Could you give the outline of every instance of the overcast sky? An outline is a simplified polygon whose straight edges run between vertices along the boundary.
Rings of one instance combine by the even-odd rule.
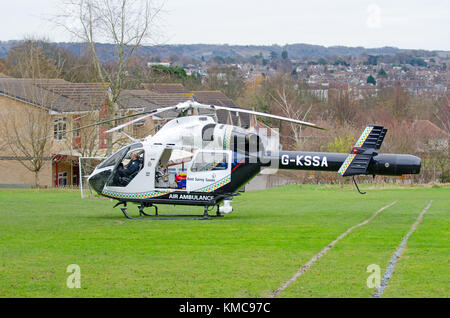
[[[305,43],[329,46],[338,45],[371,47],[392,46],[409,49],[450,50],[450,0],[307,0],[165,0],[164,11],[159,20],[162,37],[159,42],[166,44],[191,44],[195,43],[218,44],[278,44]],[[1,0],[0,17],[0,40],[20,39],[26,36],[45,36],[54,41],[69,41],[74,40],[62,30],[57,29],[43,18],[56,14],[57,0]]]

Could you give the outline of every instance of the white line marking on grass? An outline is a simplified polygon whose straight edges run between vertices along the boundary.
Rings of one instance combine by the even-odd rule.
[[[383,207],[377,211],[369,218],[361,223],[358,224],[351,227],[323,249],[317,254],[308,262],[302,266],[296,274],[278,289],[269,297],[273,297],[272,298],[276,297],[284,290],[290,285],[300,276],[303,274],[318,260],[330,250],[342,239],[355,229],[365,225],[372,221],[376,216],[384,210],[392,206],[398,202],[398,200],[388,205]]]
[[[380,285],[380,287],[376,289],[372,297],[374,298],[378,298],[382,297],[382,295],[391,277],[394,272],[397,261],[401,256],[406,246],[408,238],[412,235],[422,220],[424,215],[430,207],[433,201],[434,200],[430,200],[430,201],[420,214],[416,221],[412,226],[410,230],[407,234],[402,240],[400,244],[397,248],[389,263]]]

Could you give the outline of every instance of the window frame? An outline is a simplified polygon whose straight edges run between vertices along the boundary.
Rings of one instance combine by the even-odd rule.
[[[230,167],[230,162],[229,153],[225,151],[205,150],[201,150],[203,151],[198,152],[196,156],[193,158],[192,163],[190,166],[189,171],[193,173],[211,172],[218,171],[227,171]],[[206,162],[202,160],[203,166],[201,170],[195,166],[199,157],[206,153],[216,155],[220,154],[224,157],[222,158],[226,160],[226,167],[220,169],[216,169],[217,165],[212,169],[204,169],[205,167],[210,166],[212,162]]]
[[[55,141],[67,141],[67,118],[65,117],[55,117],[53,121],[53,136]]]

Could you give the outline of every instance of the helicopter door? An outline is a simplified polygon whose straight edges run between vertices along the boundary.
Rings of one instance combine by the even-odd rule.
[[[207,150],[202,150],[196,154],[187,175],[187,191],[193,191],[210,192],[215,190],[221,186],[231,175],[231,151],[215,150],[211,151]]]

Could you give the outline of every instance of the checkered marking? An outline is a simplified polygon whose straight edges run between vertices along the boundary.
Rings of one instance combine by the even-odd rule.
[[[232,127],[228,126],[225,131],[223,141],[223,149],[226,150],[230,148],[231,144],[231,139]]]
[[[123,193],[105,190],[101,193],[106,196],[117,199],[134,199],[138,200],[143,199],[148,199],[157,197],[162,196],[175,191],[175,190],[158,191],[154,192],[133,193]]]
[[[203,188],[197,191],[202,192],[212,192],[231,182],[231,176],[228,176],[214,184]]]
[[[355,157],[356,157],[356,154],[350,154],[346,159],[343,164],[340,168],[338,172],[339,174],[343,176],[346,171]]]
[[[370,134],[374,127],[368,126],[364,131],[357,142],[354,147],[357,148],[362,147],[362,146]]]

